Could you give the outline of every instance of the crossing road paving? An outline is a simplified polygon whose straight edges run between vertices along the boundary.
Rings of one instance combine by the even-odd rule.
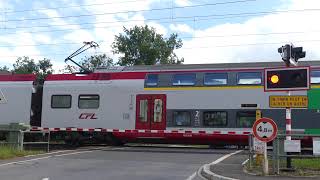
[[[123,179],[138,180],[147,179],[154,180],[179,180],[186,179],[194,173],[198,168],[204,164],[209,163],[227,154],[236,150],[216,149],[205,149],[168,147],[102,147],[96,148],[83,148],[78,150],[62,152],[32,157],[22,158],[14,161],[0,161],[0,179],[9,180],[99,180],[125,180]]]

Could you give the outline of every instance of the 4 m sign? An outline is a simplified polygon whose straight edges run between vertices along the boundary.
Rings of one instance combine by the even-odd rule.
[[[261,118],[255,122],[253,126],[253,133],[254,137],[255,137],[259,140],[265,142],[269,142],[273,140],[276,137],[277,133],[277,126],[275,122],[271,119],[267,118]]]

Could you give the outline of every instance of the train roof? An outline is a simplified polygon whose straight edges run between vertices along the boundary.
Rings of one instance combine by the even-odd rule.
[[[284,62],[280,61],[278,62],[256,62],[234,63],[229,63],[207,64],[178,64],[156,65],[140,65],[132,66],[124,67],[126,66],[106,67],[100,67],[95,70],[95,73],[114,72],[126,72],[147,71],[164,71],[185,70],[191,70],[212,69],[240,69],[261,68],[278,67],[282,67],[284,66]],[[299,61],[299,66],[310,66],[314,67],[319,66],[320,68],[320,61]]]

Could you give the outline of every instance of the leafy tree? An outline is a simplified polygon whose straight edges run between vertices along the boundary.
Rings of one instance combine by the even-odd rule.
[[[64,68],[59,70],[59,73],[64,73],[62,74],[69,73],[74,73],[80,70],[79,69],[79,68],[75,66],[71,65],[68,65],[68,64],[64,66]]]
[[[23,56],[24,57],[19,57],[13,65],[13,72],[17,74],[30,74],[34,73],[35,74],[39,72],[39,68],[35,62],[34,59],[30,59],[29,57]]]
[[[113,66],[113,59],[109,57],[105,54],[98,54],[100,55],[95,55],[88,57],[87,57],[80,62],[83,67],[89,69],[87,70],[93,71],[95,68],[100,67],[106,67]]]
[[[52,66],[53,66],[50,60],[51,59],[48,59],[44,58],[43,60],[39,60],[39,63],[38,61],[37,65],[39,69],[38,73],[37,71],[38,76],[40,79],[44,79],[48,74],[52,74],[53,72]]]
[[[5,64],[5,66],[0,67],[0,71],[4,71],[7,72],[5,71],[9,72],[10,71],[9,66],[8,68]]]
[[[39,60],[37,64],[34,60],[35,59],[30,59],[29,57],[25,56],[21,57],[19,57],[13,65],[13,72],[17,74],[37,74],[38,79],[44,79],[46,75],[51,74],[53,72],[51,60],[49,59],[44,58],[43,60]]]
[[[143,65],[166,64],[181,64],[184,60],[183,58],[179,59],[173,51],[182,47],[183,44],[181,39],[178,39],[178,34],[171,34],[169,38],[164,38],[163,35],[156,33],[155,29],[146,25],[140,27],[136,26],[132,29],[128,29],[124,27],[124,34],[120,34],[116,36],[114,41],[112,45],[113,53],[120,54],[124,54],[124,56],[119,58],[118,64],[127,66],[138,65]]]

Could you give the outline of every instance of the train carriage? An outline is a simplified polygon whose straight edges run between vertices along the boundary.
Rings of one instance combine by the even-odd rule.
[[[285,130],[285,110],[269,108],[269,95],[285,95],[285,92],[264,92],[263,83],[263,76],[264,68],[271,67],[282,67],[281,63],[273,62],[263,63],[208,64],[190,65],[166,65],[99,68],[93,73],[87,74],[65,74],[49,75],[43,85],[41,127],[53,129],[57,131],[72,131],[77,132],[81,131],[104,132],[113,137],[123,141],[140,141],[188,143],[222,144],[247,143],[247,134],[251,132],[252,125],[256,118],[256,109],[262,110],[262,116],[273,118],[281,129]],[[303,132],[320,127],[320,115],[317,105],[313,105],[311,109],[293,109],[292,114],[293,130]],[[311,66],[312,70],[311,76],[312,88],[308,91],[298,91],[292,93],[295,95],[308,95],[311,104],[315,104],[320,74],[320,62],[300,62],[304,66]]]

